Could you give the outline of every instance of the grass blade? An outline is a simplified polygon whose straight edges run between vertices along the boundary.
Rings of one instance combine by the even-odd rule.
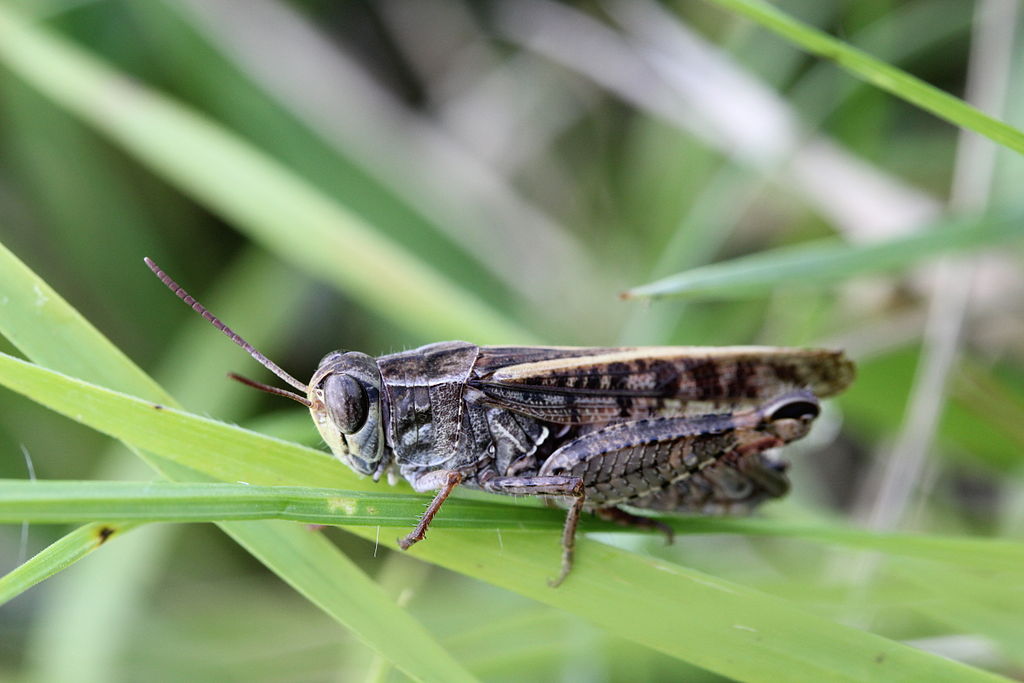
[[[850,527],[839,524],[793,523],[779,519],[763,518],[690,518],[673,523],[674,530],[682,534],[723,533],[770,537],[780,537],[814,541],[857,549],[880,551],[890,555],[924,559],[982,570],[1005,571],[1024,566],[1024,544],[997,538],[992,538],[893,532],[881,532]]]
[[[426,498],[422,495],[392,494],[386,491],[369,492],[282,486],[274,487],[219,483],[130,482],[0,480],[0,523],[56,523],[86,521],[181,522],[248,521],[264,519],[284,520],[317,524],[388,526],[414,526],[421,514]],[[503,525],[527,529],[561,530],[565,514],[554,509],[504,505],[477,500],[451,499],[436,520],[436,528],[492,528]],[[618,529],[614,525],[597,523],[595,527],[605,531]]]
[[[1020,586],[1020,572],[1015,570],[1002,574],[985,573],[982,578],[964,572],[925,563],[905,561],[890,563],[885,570],[898,577],[907,588],[906,594],[920,593],[924,596],[913,603],[914,609],[954,629],[987,635],[1001,646],[1007,657],[1024,666],[1024,655],[1019,646],[1024,640],[1024,622],[1018,617],[1024,609],[1024,593]]]
[[[40,359],[56,359],[63,371],[83,379],[157,401],[172,402],[170,396],[92,326],[56,292],[4,246],[0,245],[0,333],[29,356]],[[76,349],[75,353],[67,353],[70,348]]]
[[[46,579],[56,574],[84,557],[108,541],[139,526],[133,523],[110,522],[84,525],[59,539],[13,570],[0,578],[0,605],[4,604]]]
[[[231,537],[306,598],[351,627],[357,636],[415,680],[434,681],[472,681],[476,680],[437,643],[421,624],[412,618],[378,585],[324,536],[288,522],[233,522],[224,528]],[[339,605],[345,606],[340,614]]]
[[[323,488],[210,483],[0,480],[0,523],[54,523],[87,521],[186,522],[245,521],[271,519],[318,524],[402,527],[415,525],[428,498],[422,495],[397,494],[378,487],[373,492]],[[972,570],[1011,571],[1024,565],[1024,544],[1006,540],[905,533],[888,533],[824,524],[792,523],[777,519],[693,517],[663,519],[681,534],[736,534],[779,537],[818,542],[958,565]],[[491,529],[499,527],[523,530],[560,530],[564,523],[564,512],[546,508],[455,498],[447,502],[431,528]],[[582,522],[583,531],[619,532],[626,528],[586,517]]]
[[[0,353],[0,370],[5,385],[59,412],[111,436],[161,456],[177,465],[221,481],[239,481],[255,485],[310,485],[320,481],[320,486],[359,491],[372,491],[375,485],[341,466],[324,452],[271,438],[168,407],[97,387]],[[191,434],[188,447],[180,444],[180,435]]]
[[[729,677],[748,681],[897,680],[1006,680],[999,677],[909,648],[893,641],[812,616],[784,601],[717,577],[595,543],[584,544],[572,577],[555,591],[544,584],[559,560],[557,549],[544,535],[526,532],[503,532],[500,546],[491,533],[471,531],[437,533],[411,552],[448,568],[478,576],[552,606],[585,616],[609,631]],[[467,542],[473,546],[472,554],[464,551]],[[374,532],[357,531],[366,537]]]
[[[911,103],[953,124],[978,133],[1008,148],[1024,154],[1024,132],[985,114],[961,100],[907,73],[793,18],[762,0],[707,0],[747,18],[780,35],[812,54],[832,60],[845,69],[879,88]]]
[[[739,297],[762,296],[776,286],[787,284],[813,285],[837,282],[857,275],[895,270],[939,254],[989,246],[1024,237],[1024,214],[1016,213],[952,220],[936,227],[884,242],[861,245],[850,245],[832,240],[775,249],[693,269],[628,290],[622,296],[626,298],[657,298],[675,296],[690,298],[709,297]]]

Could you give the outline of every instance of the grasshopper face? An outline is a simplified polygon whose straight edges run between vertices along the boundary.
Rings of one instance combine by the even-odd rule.
[[[336,457],[356,472],[378,478],[386,468],[381,416],[381,376],[375,360],[364,353],[339,351],[327,355],[321,361],[309,384],[308,398],[310,413],[319,432]]]

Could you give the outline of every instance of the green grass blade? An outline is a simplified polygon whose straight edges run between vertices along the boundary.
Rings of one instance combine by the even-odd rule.
[[[612,632],[728,677],[748,681],[804,681],[999,680],[1003,678],[921,652],[882,637],[840,625],[806,613],[785,601],[707,574],[596,543],[581,544],[573,575],[555,591],[544,585],[558,561],[558,547],[545,535],[527,532],[503,532],[500,545],[493,533],[474,531],[437,532],[409,552],[456,571],[481,577],[534,599],[583,616]],[[361,535],[372,538],[373,530],[354,530]]]
[[[764,518],[690,518],[672,523],[678,534],[722,533],[798,539],[858,549],[879,551],[890,555],[924,559],[966,567],[976,570],[1009,570],[1024,566],[1024,544],[1004,539],[894,532],[885,533],[850,527],[839,524],[793,523],[778,519]]]
[[[471,292],[459,287],[398,244],[384,237],[287,168],[208,119],[124,76],[44,28],[32,25],[6,4],[0,4],[0,61],[43,93],[97,128],[161,176],[218,213],[266,247],[363,302],[370,309],[429,339],[454,335],[483,343],[529,343],[534,335],[503,318]]]
[[[264,436],[165,406],[97,387],[0,353],[0,374],[5,385],[57,411],[118,439],[159,455],[205,476],[222,481],[240,481],[255,485],[314,485],[353,490],[374,490],[373,482],[359,477],[324,452]],[[181,434],[189,434],[188,446],[180,441]]]
[[[188,522],[244,521],[271,519],[320,524],[403,527],[414,525],[422,513],[425,495],[396,494],[377,487],[373,492],[290,486],[258,486],[224,483],[204,483],[0,480],[0,523],[55,523],[89,521]],[[663,519],[681,534],[739,534],[809,540],[858,549],[882,551],[888,554],[937,561],[975,570],[1008,571],[1024,566],[1024,544],[1006,540],[905,533],[884,533],[836,525],[791,523],[776,519],[695,517]],[[556,510],[453,497],[434,521],[431,528],[557,530],[563,527],[564,513]],[[582,529],[589,531],[615,532],[627,530],[620,526],[585,518]]]
[[[885,570],[898,578],[908,594],[920,592],[923,596],[912,603],[913,609],[958,631],[983,634],[1000,644],[1006,656],[1019,665],[1024,665],[1024,653],[1019,646],[1024,640],[1024,621],[1019,617],[1024,610],[1024,587],[1019,569],[998,574],[987,572],[981,577],[970,573],[922,562],[901,561],[889,563]]]
[[[622,295],[626,298],[656,298],[674,296],[690,298],[707,297],[739,297],[762,296],[776,286],[785,284],[816,285],[837,282],[854,276],[895,270],[943,253],[990,246],[1024,237],[1024,214],[1015,213],[956,219],[907,236],[873,244],[852,245],[830,240],[775,249],[693,269],[631,289]]]
[[[82,526],[51,544],[31,558],[0,578],[0,605],[4,604],[41,582],[70,566],[113,538],[118,537],[140,525],[132,523],[108,522],[89,524]]]
[[[0,318],[0,334],[17,340],[19,348],[31,358],[64,374],[51,373],[51,377],[67,381],[66,375],[80,370],[94,378],[112,378],[117,389],[141,394],[154,402],[136,400],[119,405],[132,407],[141,424],[152,424],[149,414],[163,410],[180,415],[170,408],[177,403],[151,380],[40,279],[0,244],[0,299],[3,303],[3,314]],[[288,453],[287,459],[300,481],[309,482],[308,477],[322,477],[325,484],[357,490],[366,487],[354,474],[333,466],[333,460],[322,452],[280,442]],[[273,480],[252,482],[277,484],[278,470],[260,454],[268,449],[262,437],[255,435],[258,443],[246,443],[245,438],[234,435],[227,440],[250,451],[235,451],[235,457],[249,465],[251,474],[262,468],[270,468],[265,475]],[[73,402],[81,398],[83,411],[91,406],[87,395],[74,393],[65,396],[71,401],[62,404],[69,415],[76,415]],[[179,464],[198,472],[204,472],[202,459],[212,451],[206,451],[201,458],[184,458]],[[191,416],[185,418],[191,428],[202,432],[211,424],[215,435],[219,433],[216,422],[190,422]],[[56,330],[51,336],[35,331],[25,331],[22,327]],[[102,430],[118,439],[121,432],[108,425]],[[206,471],[206,476],[224,479],[217,471]],[[110,418],[124,425],[124,420],[111,413]],[[103,371],[103,367],[120,366],[117,371]],[[216,435],[211,446],[214,453],[218,447]]]
[[[343,622],[354,626],[352,630],[357,636],[415,680],[432,681],[472,681],[476,680],[439,645],[420,623],[413,619],[379,586],[368,578],[364,572],[322,535],[285,522],[237,522],[224,527],[231,537],[306,598]]]
[[[426,497],[421,495],[395,494],[385,491],[369,492],[299,487],[273,487],[218,483],[51,481],[0,480],[0,523],[56,523],[86,521],[183,522],[244,521],[271,519],[321,524],[387,526],[413,526],[422,514]],[[433,525],[438,528],[494,528],[500,525],[516,528],[559,530],[564,524],[564,513],[553,509],[504,505],[477,500],[451,499]],[[596,527],[606,531],[618,529],[614,525],[598,523]]]
[[[507,530],[503,532],[438,529],[432,532],[430,540],[411,549],[412,554],[583,616],[615,633],[719,673],[748,681],[789,680],[897,680],[945,678],[952,680],[1000,680],[995,676],[806,613],[785,601],[716,577],[581,539],[578,545],[578,562],[568,582],[554,590],[545,583],[560,563],[557,533],[543,534]],[[282,484],[306,469],[292,470],[287,453],[301,454],[306,450],[222,424],[248,446],[240,450],[263,451],[260,466],[251,471],[229,452],[238,445],[208,425],[197,428],[202,419],[172,410],[154,410],[150,403],[84,384],[10,357],[0,356],[0,383],[99,428],[99,422],[118,430],[124,440],[151,439],[146,445],[162,455],[185,461],[184,452],[199,451],[198,461],[218,459],[217,449],[225,449],[230,466],[207,465],[231,481],[274,478]],[[376,540],[379,531],[366,527],[349,527],[354,533]],[[380,535],[384,538],[398,537],[403,530],[393,528]],[[270,471],[275,460],[280,473],[275,478]]]
[[[157,401],[170,402],[170,397],[164,391],[91,325],[43,280],[34,273],[2,244],[0,244],[0,333],[29,355],[76,377]]]
[[[707,0],[747,18],[780,35],[812,54],[835,61],[840,66],[870,83],[953,124],[978,133],[1008,148],[1024,154],[1024,132],[985,114],[961,100],[911,75],[791,17],[762,0]]]

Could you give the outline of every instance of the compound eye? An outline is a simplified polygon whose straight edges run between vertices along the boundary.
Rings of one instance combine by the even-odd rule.
[[[331,374],[325,380],[323,386],[325,403],[329,419],[343,434],[355,434],[366,422],[369,408],[367,395],[361,384],[348,374]]]
[[[768,417],[768,421],[774,421],[786,419],[801,420],[811,420],[817,417],[820,413],[820,409],[817,403],[803,399],[793,399],[783,403],[773,410]]]

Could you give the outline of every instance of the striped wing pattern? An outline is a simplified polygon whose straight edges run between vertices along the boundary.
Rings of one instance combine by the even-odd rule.
[[[775,347],[740,346],[732,347],[649,347],[637,348],[545,347],[482,347],[468,384],[483,394],[487,403],[556,424],[591,424],[656,417],[682,417],[756,405],[793,388],[807,388],[819,397],[831,396],[845,389],[854,377],[854,366],[840,351]]]

